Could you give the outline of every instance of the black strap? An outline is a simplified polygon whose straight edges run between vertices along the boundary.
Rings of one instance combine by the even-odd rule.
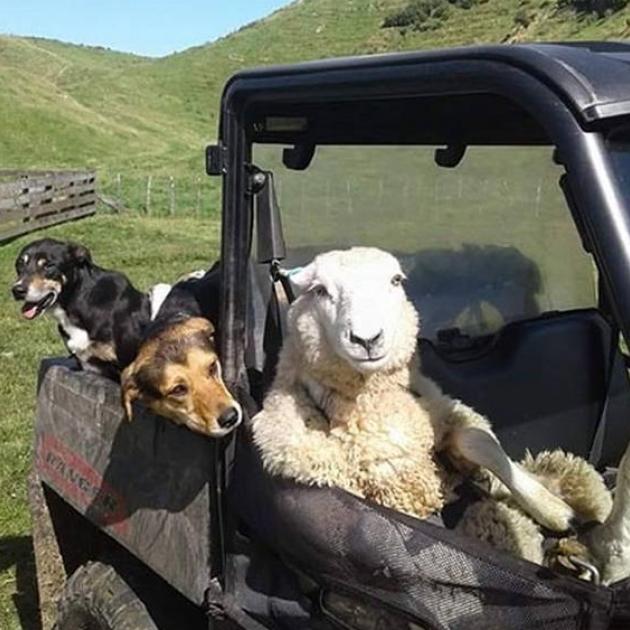
[[[287,274],[282,270],[278,261],[277,260],[273,260],[270,265],[270,272],[274,286],[279,282],[284,292],[288,304],[290,304],[296,299]]]
[[[263,347],[264,359],[262,379],[263,391],[269,386],[275,377],[275,370],[282,341],[282,333],[281,316],[275,287],[276,283],[272,283],[270,296],[267,307],[263,337]]]
[[[607,368],[605,393],[603,402],[594,434],[588,458],[590,464],[597,466],[600,461],[602,454],[607,422],[610,397],[615,370],[615,365],[619,354],[619,330],[614,321],[611,325],[609,356]]]
[[[263,350],[265,357],[263,369],[263,387],[265,388],[270,385],[274,378],[279,352],[282,344],[284,332],[284,316],[286,312],[286,305],[291,304],[295,298],[288,276],[281,269],[278,261],[274,260],[270,265],[270,274],[272,282],[271,291],[266,314],[263,342]]]

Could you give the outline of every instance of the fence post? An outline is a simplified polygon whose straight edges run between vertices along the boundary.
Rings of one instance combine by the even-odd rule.
[[[199,218],[201,215],[201,180],[199,176],[197,176],[196,179],[197,186],[196,203],[196,213]]]
[[[349,214],[353,214],[353,206],[351,190],[351,183],[349,179],[347,179],[346,182],[347,197],[348,209]]]
[[[151,216],[151,194],[152,176],[148,175],[147,179],[146,192],[146,209],[147,215]]]
[[[173,176],[169,176],[170,196],[170,215],[174,215],[175,211],[175,184]]]

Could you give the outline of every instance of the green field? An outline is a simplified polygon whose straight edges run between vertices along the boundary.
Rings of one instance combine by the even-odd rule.
[[[479,43],[499,42],[622,39],[630,33],[630,9],[626,8],[601,19],[558,7],[561,0],[476,0],[468,10],[451,5],[447,18],[433,30],[404,32],[381,28],[385,17],[405,4],[404,0],[305,0],[293,3],[269,16],[217,41],[157,59],[38,38],[0,36],[0,110],[4,124],[0,126],[0,168],[97,168],[102,191],[110,197],[119,197],[125,207],[147,214],[189,216],[212,216],[218,199],[218,185],[203,174],[203,148],[216,137],[221,90],[228,77],[242,68],[343,55],[432,48]],[[152,192],[147,196],[147,178],[152,177]]]
[[[467,10],[453,6],[446,20],[434,30],[402,34],[396,29],[381,29],[385,16],[405,3],[401,0],[302,0],[221,40],[157,59],[42,39],[0,36],[0,111],[6,124],[0,125],[0,168],[94,167],[102,170],[107,181],[120,172],[140,179],[136,191],[147,174],[178,177],[203,173],[203,147],[216,136],[220,94],[226,78],[243,67],[282,63],[339,55],[372,53],[408,49],[424,49],[475,43],[574,39],[620,39],[628,37],[630,13],[628,8],[601,19],[558,8],[557,0],[481,0]],[[518,21],[518,15],[527,15],[527,27]]]
[[[145,289],[157,281],[172,281],[184,272],[205,267],[218,255],[218,222],[189,219],[170,220],[108,215],[94,217],[45,230],[0,246],[0,286],[5,297],[0,303],[0,404],[3,413],[0,422],[0,442],[3,446],[0,461],[0,602],[0,629],[36,628],[36,601],[29,517],[26,502],[26,478],[30,467],[37,367],[41,357],[65,353],[53,321],[44,316],[30,323],[20,317],[18,307],[9,297],[9,288],[14,279],[13,262],[20,248],[35,237],[48,236],[79,241],[90,247],[95,261],[102,266],[124,270],[137,287]]]

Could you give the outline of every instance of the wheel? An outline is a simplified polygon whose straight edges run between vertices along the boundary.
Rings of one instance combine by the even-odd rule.
[[[132,589],[112,566],[99,562],[88,562],[78,568],[67,581],[58,603],[58,615],[54,630],[158,630],[156,626],[143,603]]]

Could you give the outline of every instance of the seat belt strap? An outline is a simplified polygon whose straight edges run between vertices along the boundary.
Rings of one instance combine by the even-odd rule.
[[[263,373],[262,375],[264,387],[269,386],[273,380],[280,347],[282,340],[282,327],[281,316],[276,288],[276,282],[271,282],[271,293],[268,301],[263,338],[263,350],[264,356]]]
[[[615,323],[611,323],[611,329],[609,355],[606,378],[605,395],[588,457],[588,461],[595,467],[599,464],[602,454],[606,429],[610,397],[615,370],[615,366],[619,352],[619,330]]]
[[[289,279],[289,275],[284,271],[282,270],[278,261],[274,259],[270,266],[270,272],[274,285],[279,282],[284,292],[285,296],[283,302],[290,304],[296,299]]]
[[[268,305],[265,323],[263,350],[265,357],[263,376],[263,382],[270,384],[275,375],[275,368],[286,328],[286,318],[288,306],[296,299],[287,274],[282,271],[278,261],[274,260],[270,265],[271,287],[271,293]]]

